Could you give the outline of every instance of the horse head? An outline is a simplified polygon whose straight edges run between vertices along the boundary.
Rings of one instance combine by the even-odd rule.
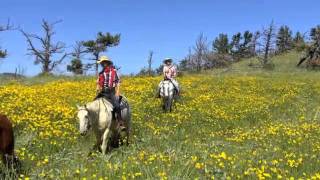
[[[82,106],[77,106],[78,108],[78,114],[77,114],[79,121],[80,126],[79,131],[80,129],[80,134],[83,136],[85,136],[90,128],[91,124],[90,126],[89,115],[89,111],[86,105]]]

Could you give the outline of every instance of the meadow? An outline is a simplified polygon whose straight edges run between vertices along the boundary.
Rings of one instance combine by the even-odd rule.
[[[60,79],[34,83],[10,82],[0,86],[0,112],[7,114],[14,123],[16,142],[16,151],[23,164],[23,173],[16,176],[20,179],[184,179],[320,179],[320,90],[319,73],[302,70],[273,71],[257,70],[243,71],[249,62],[237,64],[229,69],[203,73],[198,75],[186,74],[178,79],[182,87],[182,96],[175,104],[173,113],[163,114],[160,100],[154,98],[155,89],[161,77],[127,77],[123,79],[122,92],[129,100],[132,110],[133,131],[130,145],[121,147],[104,156],[99,153],[88,154],[94,143],[94,137],[92,133],[85,137],[81,137],[78,131],[78,122],[76,118],[76,104],[83,104],[92,100],[95,95],[95,78],[75,79]],[[281,58],[291,59],[292,53]]]

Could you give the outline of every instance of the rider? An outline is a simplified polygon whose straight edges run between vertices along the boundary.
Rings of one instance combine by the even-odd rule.
[[[174,86],[174,87],[176,91],[176,92],[178,96],[180,92],[178,82],[174,79],[177,75],[177,71],[175,66],[172,63],[172,59],[170,58],[165,58],[163,62],[164,64],[163,68],[163,72],[164,80],[168,80],[171,81]],[[158,97],[160,97],[160,87],[158,90]]]
[[[124,128],[123,123],[122,116],[121,118],[120,99],[120,79],[117,72],[116,68],[113,66],[113,62],[106,56],[101,56],[97,62],[97,63],[102,65],[102,70],[99,74],[99,76],[97,80],[97,90],[98,94],[95,99],[102,97],[103,97],[109,100],[112,104],[114,108],[114,115],[117,115],[116,119],[117,119],[121,128]]]

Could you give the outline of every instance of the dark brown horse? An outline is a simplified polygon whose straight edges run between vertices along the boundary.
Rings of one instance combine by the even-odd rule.
[[[2,160],[5,165],[13,165],[19,162],[17,158],[14,154],[14,136],[12,124],[9,119],[5,116],[0,114],[0,153],[2,156]]]

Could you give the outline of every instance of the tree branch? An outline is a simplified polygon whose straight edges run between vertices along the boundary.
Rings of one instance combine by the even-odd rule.
[[[36,58],[38,58],[42,60],[43,61],[46,59],[41,55],[44,53],[42,53],[36,49],[34,45],[33,44],[31,39],[32,35],[28,34],[22,30],[19,31],[25,36],[25,37],[27,41],[29,46],[28,50],[31,51],[32,54],[36,56]]]

